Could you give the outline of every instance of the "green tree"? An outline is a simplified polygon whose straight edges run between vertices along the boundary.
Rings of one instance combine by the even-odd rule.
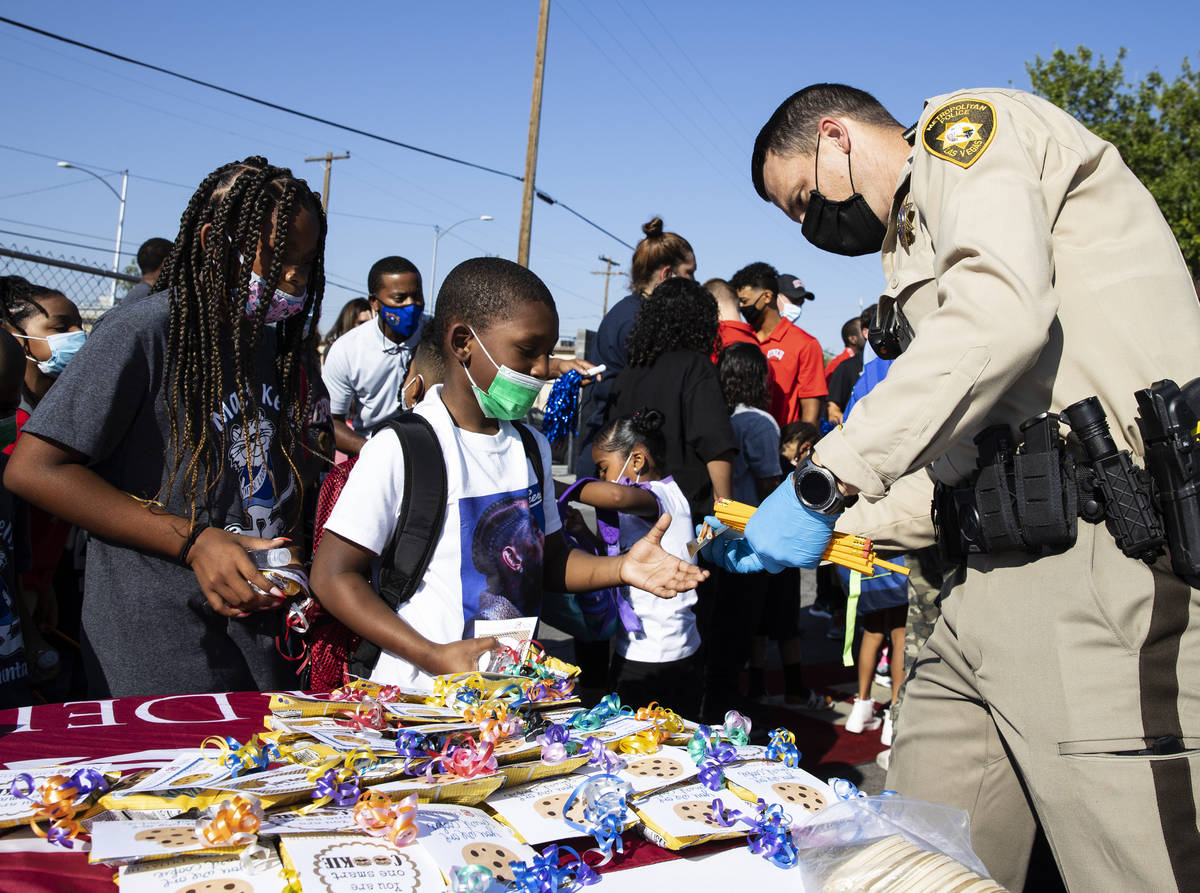
[[[140,268],[135,261],[130,261],[122,271],[127,275],[135,276],[140,278],[141,272]],[[122,280],[117,283],[117,291],[123,296],[136,283]]]
[[[1111,64],[1081,45],[1072,54],[1057,48],[1048,60],[1038,56],[1025,66],[1034,92],[1066,110],[1096,134],[1115,145],[1130,168],[1150,190],[1171,227],[1194,277],[1200,275],[1200,72],[1194,71],[1188,58],[1183,59],[1180,74],[1171,82],[1155,69],[1135,84],[1128,81],[1122,64],[1127,52],[1122,47]],[[1114,226],[1119,226],[1120,209],[1114,209]]]

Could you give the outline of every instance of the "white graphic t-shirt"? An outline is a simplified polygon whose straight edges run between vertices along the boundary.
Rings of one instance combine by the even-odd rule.
[[[472,637],[474,621],[539,615],[541,603],[544,538],[561,528],[554,498],[544,499],[538,480],[551,480],[549,443],[537,432],[543,467],[536,474],[525,454],[521,438],[511,422],[501,422],[498,435],[479,434],[456,427],[442,402],[440,384],[413,410],[431,422],[442,448],[447,472],[448,501],[444,526],[425,576],[412,598],[398,608],[397,614],[428,640],[441,644]],[[384,428],[365,445],[324,528],[378,555],[384,551],[403,511],[404,465],[401,443],[393,432]],[[432,677],[398,656],[384,650],[371,677],[376,682],[430,688]]]
[[[628,660],[651,663],[663,663],[682,659],[694,653],[699,648],[700,640],[693,609],[698,597],[694,588],[671,599],[664,599],[630,585],[627,596],[644,627],[641,632],[630,633],[620,628],[616,649]],[[686,545],[693,537],[690,506],[679,486],[669,477],[659,481],[648,482],[650,490],[657,498],[664,512],[671,514],[671,523],[662,539],[662,548],[669,553],[684,560],[696,562],[688,557]],[[620,549],[624,553],[653,527],[652,520],[623,513],[620,517]]]

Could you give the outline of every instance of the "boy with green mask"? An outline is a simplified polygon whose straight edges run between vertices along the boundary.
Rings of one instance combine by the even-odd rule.
[[[395,433],[385,430],[367,443],[327,523],[312,569],[312,588],[326,609],[351,629],[383,650],[370,678],[386,683],[430,688],[433,675],[474,670],[481,655],[499,645],[494,638],[472,638],[476,620],[538,616],[542,592],[580,592],[630,583],[664,598],[693,588],[707,573],[664,552],[658,544],[670,521],[667,515],[624,556],[596,557],[566,547],[554,499],[542,493],[542,482],[550,480],[549,444],[536,433],[542,468],[532,468],[514,421],[524,416],[549,372],[549,354],[557,341],[558,319],[553,300],[542,281],[527,269],[499,258],[478,258],[461,263],[443,282],[429,338],[438,339],[444,364],[444,383],[429,389],[415,411],[431,425],[441,446],[447,474],[447,513],[424,579],[411,598],[393,612],[367,583],[372,562],[385,551],[405,507],[404,455]]]

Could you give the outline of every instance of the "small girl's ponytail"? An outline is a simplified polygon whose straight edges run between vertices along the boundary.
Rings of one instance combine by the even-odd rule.
[[[606,424],[596,436],[594,443],[602,451],[615,452],[627,457],[635,447],[640,445],[646,450],[659,474],[666,475],[666,443],[662,431],[665,420],[663,413],[653,408],[643,407],[628,415],[620,417]]]

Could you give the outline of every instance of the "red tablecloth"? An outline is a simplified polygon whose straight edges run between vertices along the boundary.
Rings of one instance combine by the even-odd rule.
[[[263,718],[267,711],[267,696],[259,693],[185,695],[43,705],[0,711],[0,762],[6,765],[45,758],[102,760],[149,750],[196,747],[209,735],[231,736],[243,741],[263,728]],[[112,893],[115,870],[101,865],[88,866],[86,854],[66,850],[50,853],[0,853],[0,889],[8,893]],[[604,870],[620,870],[677,858],[671,853],[627,834],[624,854],[618,855]],[[726,841],[688,850],[692,854],[727,848],[738,843]],[[587,841],[579,841],[578,850],[587,847]]]

